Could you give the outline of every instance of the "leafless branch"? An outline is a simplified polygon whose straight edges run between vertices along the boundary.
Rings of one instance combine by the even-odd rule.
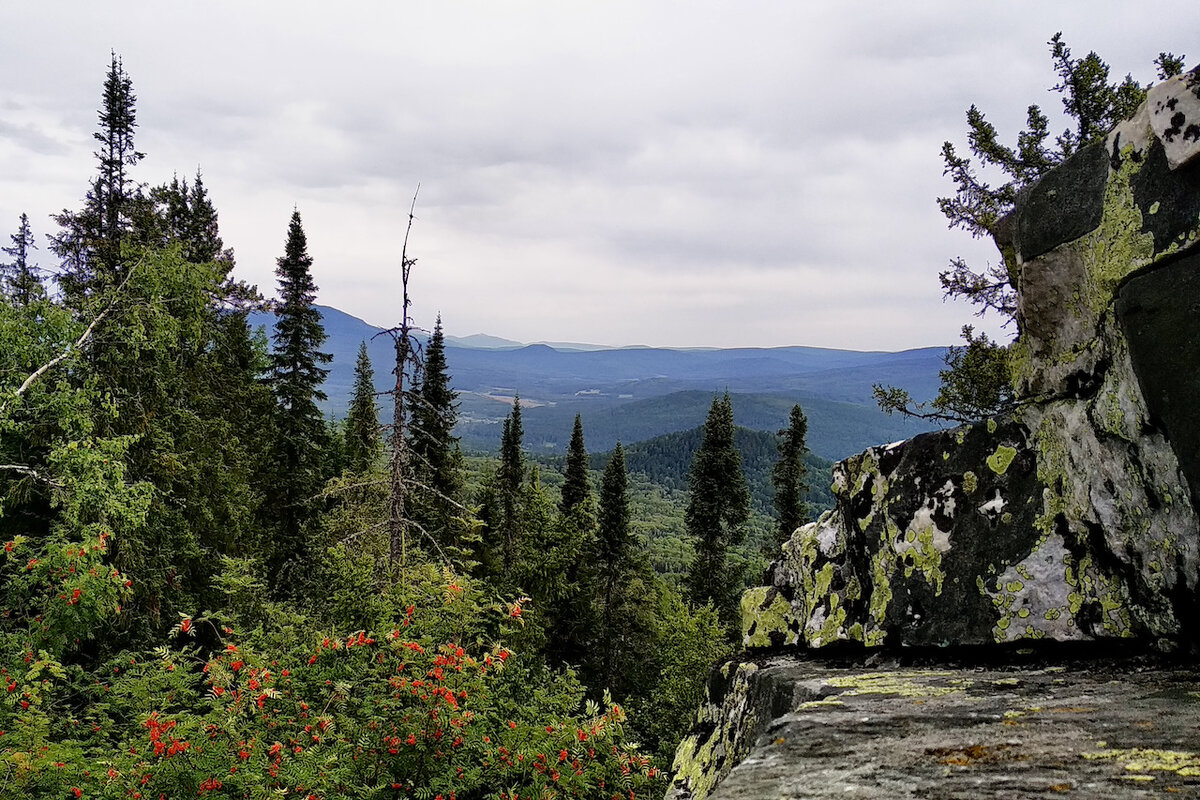
[[[28,476],[41,483],[57,488],[62,488],[62,482],[45,475],[34,469],[24,465],[10,464],[0,464],[0,470],[14,472]]]

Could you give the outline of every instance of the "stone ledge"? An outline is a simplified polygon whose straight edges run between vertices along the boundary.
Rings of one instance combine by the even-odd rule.
[[[795,703],[766,726],[745,758],[710,796],[714,800],[817,798],[947,798],[1071,796],[1093,799],[1200,795],[1200,674],[1168,665],[1081,664],[1035,669],[1008,669],[968,666],[874,669],[866,667],[842,667],[778,659],[760,669],[790,684]]]

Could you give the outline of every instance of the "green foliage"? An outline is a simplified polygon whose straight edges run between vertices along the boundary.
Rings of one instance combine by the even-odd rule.
[[[1081,58],[1074,57],[1058,32],[1048,43],[1058,83],[1050,90],[1060,94],[1064,112],[1072,124],[1049,144],[1050,121],[1037,104],[1028,106],[1026,128],[1018,134],[1015,148],[1001,144],[997,130],[974,104],[967,110],[968,145],[980,168],[998,170],[1004,181],[996,186],[986,182],[970,158],[959,156],[953,143],[946,141],[941,148],[945,171],[955,185],[954,194],[937,200],[951,227],[960,227],[976,237],[987,235],[998,241],[1001,260],[979,272],[957,257],[939,277],[946,298],[964,298],[978,306],[980,316],[993,309],[1008,323],[1015,317],[1019,269],[1004,221],[1012,211],[1019,193],[1084,146],[1103,138],[1116,123],[1132,115],[1145,98],[1146,89],[1128,74],[1119,82],[1110,81],[1109,66],[1094,51]],[[949,349],[939,395],[927,406],[915,403],[908,393],[896,387],[874,386],[876,400],[884,411],[961,423],[1004,412],[1013,401],[1006,346],[989,340],[984,333],[975,339],[971,326],[963,327],[965,346]],[[1162,52],[1155,61],[1160,79],[1181,73],[1184,59]]]
[[[687,490],[690,466],[703,440],[703,425],[693,429],[664,435],[625,446],[626,464],[631,475],[643,475],[651,482],[669,490]],[[735,427],[735,443],[742,460],[743,470],[750,493],[752,513],[767,514],[774,509],[774,487],[771,475],[778,458],[778,439],[776,433]],[[832,463],[806,449],[802,457],[805,471],[810,479],[808,502],[814,512],[832,507],[833,499],[830,490]],[[601,470],[608,455],[601,453],[590,457],[593,470]]]
[[[687,607],[675,592],[662,593],[657,612],[657,646],[660,657],[657,667],[658,680],[631,705],[631,717],[647,750],[656,754],[663,764],[671,762],[679,742],[691,727],[704,698],[706,681],[715,664],[731,653],[725,637],[725,629],[711,604],[694,610]]]
[[[562,487],[560,509],[564,515],[569,515],[590,496],[590,486],[588,478],[588,456],[585,445],[581,416],[576,414],[566,459],[565,479]]]
[[[494,514],[487,520],[492,551],[497,554],[494,560],[499,566],[502,578],[506,579],[512,575],[520,534],[519,519],[521,486],[525,475],[524,457],[522,451],[522,432],[520,396],[514,398],[512,410],[504,422],[500,451],[500,461],[495,476],[494,490],[495,504]]]
[[[356,363],[353,393],[344,427],[346,470],[355,473],[365,472],[381,453],[381,443],[374,385],[374,371],[364,341],[360,346]]]
[[[0,265],[0,297],[13,304],[25,307],[43,298],[45,294],[38,269],[32,262],[32,251],[37,249],[27,216],[22,212],[17,233],[10,235],[11,245],[0,250],[14,260]]]
[[[628,482],[622,445],[618,442],[604,471],[601,482],[597,544],[597,556],[601,578],[607,583],[614,583],[632,555],[634,544],[630,529],[630,514],[627,494]]]
[[[600,705],[583,699],[583,689],[570,673],[549,673],[504,642],[523,622],[519,604],[489,599],[477,584],[450,573],[426,570],[381,599],[387,623],[340,633],[311,618],[288,614],[248,630],[241,618],[216,615],[182,618],[173,633],[174,641],[150,654],[122,654],[97,671],[103,678],[82,691],[92,702],[83,720],[62,703],[73,682],[71,673],[53,660],[35,655],[22,668],[0,711],[7,732],[0,755],[8,765],[5,792],[38,796],[79,789],[82,796],[259,796],[276,792],[306,797],[392,798],[400,791],[431,797],[601,797],[653,787],[656,769],[626,742],[624,711],[610,702]]]
[[[1131,115],[1144,99],[1146,90],[1128,74],[1120,83],[1110,82],[1108,65],[1093,51],[1081,58],[1074,58],[1059,32],[1049,41],[1050,53],[1059,82],[1050,90],[1061,94],[1064,112],[1074,125],[1056,137],[1053,148],[1048,143],[1051,123],[1036,104],[1027,109],[1027,128],[1019,133],[1015,149],[1000,144],[998,132],[975,105],[967,110],[968,144],[980,167],[998,167],[1006,181],[994,187],[982,179],[969,158],[959,157],[953,144],[945,141],[942,151],[945,171],[955,184],[955,195],[939,198],[938,204],[952,227],[960,227],[975,236],[997,236],[999,222],[1012,210],[1018,193],[1082,147],[1105,136],[1115,123]],[[980,315],[990,308],[1010,319],[1015,313],[1016,262],[1013,252],[1001,252],[1001,262],[984,272],[975,272],[959,258],[951,262],[951,269],[941,273],[940,278],[946,297],[963,297],[980,306]],[[1169,53],[1161,53],[1156,61],[1160,79],[1182,72],[1183,60]]]
[[[290,220],[284,254],[277,261],[280,301],[271,357],[271,384],[277,402],[275,459],[272,494],[280,518],[272,546],[270,564],[274,575],[282,576],[286,564],[297,570],[305,557],[303,527],[311,513],[309,504],[320,488],[324,478],[321,454],[327,445],[325,423],[316,403],[325,397],[320,387],[328,371],[319,365],[329,362],[331,356],[319,350],[325,338],[319,313],[314,306],[316,289],[310,270],[312,264],[299,211],[294,211]]]
[[[92,135],[99,147],[95,153],[99,168],[86,195],[83,209],[78,212],[64,210],[54,218],[62,230],[52,238],[51,250],[64,262],[58,280],[69,305],[78,308],[91,296],[116,286],[125,276],[128,266],[123,248],[129,235],[134,232],[135,220],[145,213],[145,204],[138,185],[129,174],[128,168],[137,165],[145,155],[135,150],[136,110],[131,78],[124,70],[122,61],[114,52],[104,84],[102,105],[99,114],[99,130]]]
[[[1119,83],[1110,82],[1108,65],[1093,51],[1081,58],[1074,58],[1058,32],[1049,41],[1051,60],[1059,81],[1051,90],[1061,94],[1064,112],[1074,125],[1057,136],[1052,147],[1048,142],[1051,122],[1036,104],[1028,107],[1026,129],[1018,134],[1016,148],[1000,144],[998,132],[975,105],[967,111],[968,145],[980,168],[997,168],[1006,180],[995,187],[984,181],[969,158],[960,157],[952,143],[943,143],[944,172],[955,183],[955,194],[937,200],[951,227],[960,227],[975,236],[996,236],[1000,222],[1012,209],[1019,192],[1085,145],[1104,137],[1115,123],[1131,115],[1144,98],[1146,89],[1128,75]],[[979,314],[991,309],[1010,319],[1015,313],[1016,265],[1013,252],[1001,252],[1001,262],[984,272],[975,272],[959,258],[951,262],[951,269],[940,273],[941,281],[946,297],[963,297],[980,306]],[[1163,52],[1157,61],[1161,78],[1182,70],[1182,60]]]
[[[461,560],[465,557],[469,543],[462,537],[466,532],[460,522],[464,515],[463,459],[454,430],[457,420],[457,393],[452,389],[445,356],[445,344],[440,314],[427,346],[420,380],[410,399],[410,456],[414,485],[411,501],[413,522],[448,556]]]
[[[801,406],[796,404],[789,415],[789,427],[778,432],[780,439],[778,446],[779,458],[772,471],[772,483],[775,489],[774,505],[779,524],[777,546],[787,540],[796,529],[809,520],[809,513],[805,499],[808,492],[804,456],[807,451],[805,440],[807,433],[807,422]]]
[[[1014,400],[1008,361],[1008,347],[991,340],[982,332],[977,338],[971,325],[962,328],[963,346],[951,346],[946,355],[947,369],[940,371],[941,384],[938,395],[928,404],[916,403],[906,391],[893,387],[875,386],[875,396],[881,408],[888,413],[898,412],[909,415],[964,424],[1001,413],[1012,407]]]
[[[622,446],[618,442],[605,469],[601,482],[598,527],[596,542],[596,559],[600,624],[596,657],[599,664],[599,678],[604,686],[613,686],[617,674],[620,652],[620,639],[628,634],[623,630],[627,624],[618,621],[619,596],[629,582],[635,542],[630,529],[630,512],[627,494],[628,483]]]
[[[162,243],[177,242],[183,247],[183,259],[195,263],[218,262],[226,266],[226,275],[234,264],[233,251],[225,247],[219,232],[218,214],[209,197],[200,172],[198,171],[190,187],[187,181],[174,176],[171,182],[151,189],[150,196],[158,210],[159,224],[163,237]]]
[[[142,191],[125,171],[136,163],[132,85],[114,55],[101,116],[101,169],[81,212],[64,212],[55,246],[66,267],[61,297],[19,286],[33,242],[24,216],[0,293],[0,400],[0,686],[0,795],[39,797],[220,797],[397,798],[633,797],[666,789],[650,756],[631,743],[639,736],[665,758],[685,728],[709,662],[723,651],[721,627],[711,605],[692,613],[639,553],[646,538],[619,447],[601,483],[600,508],[591,493],[581,425],[566,477],[526,467],[519,401],[506,424],[504,458],[474,479],[493,538],[489,567],[473,578],[446,566],[445,545],[477,542],[478,520],[459,502],[465,493],[439,320],[411,406],[412,521],[426,534],[393,570],[394,482],[373,457],[370,437],[333,435],[313,403],[324,375],[320,325],[300,215],[294,213],[279,270],[281,301],[274,351],[249,330],[246,314],[261,298],[229,276],[233,262],[200,175]],[[363,418],[347,428],[376,428],[369,362],[363,352],[358,373]],[[614,697],[654,717],[630,722]],[[668,501],[678,535],[685,513],[679,496]],[[744,571],[737,550],[729,552],[730,574]],[[343,437],[354,468],[341,471]]]
[[[732,403],[727,393],[723,398],[714,398],[704,429],[704,439],[693,461],[689,479],[690,498],[685,514],[687,533],[695,541],[695,555],[687,576],[688,599],[697,606],[712,601],[726,624],[731,626],[736,622],[737,602],[742,582],[741,573],[736,572],[727,556],[729,547],[741,543],[745,533],[742,527],[749,514],[749,493],[742,470],[740,455],[735,447]]]

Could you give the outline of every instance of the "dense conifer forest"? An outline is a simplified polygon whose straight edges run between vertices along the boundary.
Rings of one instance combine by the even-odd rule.
[[[395,334],[396,363],[372,364],[364,342],[345,420],[330,423],[318,408],[328,361],[301,209],[280,209],[277,297],[265,298],[239,280],[201,172],[153,186],[137,145],[134,83],[115,54],[102,86],[94,175],[80,175],[81,204],[56,214],[52,231],[36,231],[25,214],[15,221],[0,278],[0,682],[0,797],[162,797],[431,798],[634,797],[663,793],[663,770],[699,702],[709,666],[733,647],[735,598],[778,538],[776,510],[797,521],[813,510],[802,503],[809,484],[827,485],[829,464],[806,453],[802,437],[734,431],[729,397],[716,397],[704,428],[590,457],[578,418],[565,460],[536,461],[525,451],[519,398],[505,422],[499,457],[464,454],[454,434],[458,405],[447,371],[441,320],[421,347],[409,347],[407,298]],[[249,314],[270,309],[279,317],[271,340],[248,323]],[[396,392],[377,399],[373,376],[395,370]],[[698,453],[688,473],[680,471],[681,452]]]

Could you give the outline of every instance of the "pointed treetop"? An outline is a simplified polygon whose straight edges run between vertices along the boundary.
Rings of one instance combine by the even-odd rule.
[[[567,454],[565,476],[561,491],[560,510],[564,516],[568,516],[588,498],[590,491],[588,472],[588,457],[585,445],[581,417],[577,414],[574,421],[574,426]]]

